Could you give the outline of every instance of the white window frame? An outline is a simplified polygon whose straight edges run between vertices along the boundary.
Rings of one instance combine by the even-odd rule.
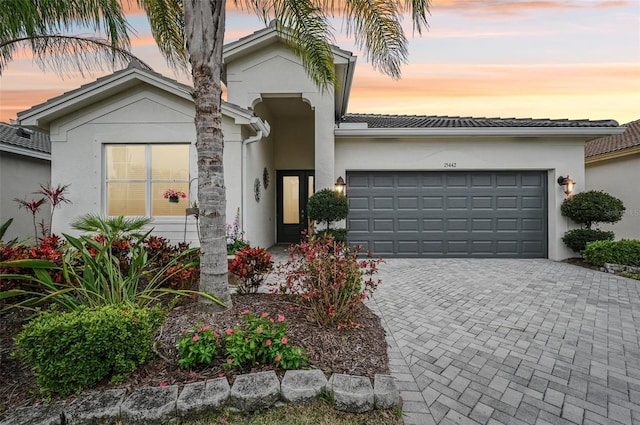
[[[124,216],[127,217],[146,217],[158,220],[174,219],[177,217],[182,217],[182,215],[168,216],[154,216],[151,214],[152,204],[152,183],[167,183],[167,187],[174,183],[186,183],[190,187],[191,180],[191,143],[187,142],[156,143],[152,142],[138,143],[115,143],[111,142],[109,143],[104,143],[102,149],[104,158],[102,162],[103,170],[102,187],[103,185],[103,210],[105,215],[109,215],[108,182],[136,183],[144,182],[146,195],[144,216]],[[107,152],[109,146],[145,146],[145,159],[146,179],[126,179],[108,180],[108,164],[109,158]],[[188,146],[187,156],[188,161],[189,175],[187,179],[151,179],[151,170],[151,150],[152,146],[178,146]],[[187,207],[189,202],[191,188],[188,189]]]

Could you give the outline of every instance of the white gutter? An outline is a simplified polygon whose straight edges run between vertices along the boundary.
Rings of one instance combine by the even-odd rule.
[[[591,136],[598,137],[608,135],[622,134],[626,129],[625,127],[549,127],[545,128],[535,127],[478,127],[468,128],[449,127],[445,128],[336,128],[333,135],[344,137],[389,138],[418,137],[427,136],[453,137],[464,136],[468,137],[497,136]]]
[[[31,150],[32,149],[23,148],[4,144],[0,144],[0,151],[20,155],[51,161],[51,154],[43,152]]]

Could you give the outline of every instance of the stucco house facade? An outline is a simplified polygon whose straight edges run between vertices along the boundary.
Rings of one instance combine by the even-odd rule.
[[[4,123],[0,123],[0,225],[13,218],[12,223],[5,234],[3,240],[6,241],[14,239],[23,240],[35,238],[32,214],[28,211],[20,208],[18,203],[13,199],[22,199],[28,201],[34,198],[39,199],[33,192],[38,191],[41,184],[46,185],[50,183],[51,174],[50,159],[50,144],[48,135],[41,132],[36,132],[17,126]],[[45,226],[49,226],[49,215],[44,213],[37,216],[37,221],[44,220]],[[46,211],[48,204],[41,208]]]
[[[333,90],[321,91],[308,78],[300,62],[272,28],[266,28],[224,46],[224,78],[228,99],[223,105],[224,160],[228,223],[239,210],[243,229],[251,244],[264,246],[295,241],[307,226],[306,199],[316,190],[333,187],[338,177],[344,177],[351,211],[346,223],[350,243],[361,244],[376,255],[410,257],[528,257],[562,259],[573,255],[559,240],[573,224],[560,215],[560,205],[566,195],[556,182],[559,176],[571,175],[579,192],[585,189],[584,144],[590,140],[624,131],[615,121],[479,118],[350,114],[346,111],[357,58],[349,52],[333,47],[338,84]],[[73,207],[57,212],[55,232],[70,232],[65,224],[85,212],[152,216],[156,232],[173,240],[197,241],[194,217],[184,215],[186,200],[170,205],[161,193],[169,187],[187,191],[190,200],[196,200],[194,178],[197,174],[193,104],[189,87],[134,65],[17,114],[21,124],[51,134],[52,183],[70,184]]]
[[[614,231],[617,239],[640,239],[640,191],[637,184],[640,180],[640,119],[623,125],[626,129],[624,133],[601,138],[588,142],[585,147],[586,190],[601,190],[621,199],[624,203],[626,210],[621,221],[612,225],[600,225],[602,229]]]

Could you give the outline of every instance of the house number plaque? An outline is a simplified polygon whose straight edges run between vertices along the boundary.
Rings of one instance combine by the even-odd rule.
[[[444,168],[456,168],[457,164],[458,163],[452,162],[445,162],[444,164]]]

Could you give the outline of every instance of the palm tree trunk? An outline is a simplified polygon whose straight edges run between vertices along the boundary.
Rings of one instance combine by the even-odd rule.
[[[225,228],[226,219],[225,215],[226,205],[223,162],[223,143],[221,109],[221,73],[225,23],[225,2],[218,0],[184,0],[185,28],[185,38],[191,66],[194,89],[193,94],[195,107],[196,141],[198,172],[198,203],[200,210],[201,248],[201,272],[199,289],[220,298],[229,308],[232,304],[228,287]],[[204,298],[200,298],[199,310],[212,311],[221,309],[216,304]]]

